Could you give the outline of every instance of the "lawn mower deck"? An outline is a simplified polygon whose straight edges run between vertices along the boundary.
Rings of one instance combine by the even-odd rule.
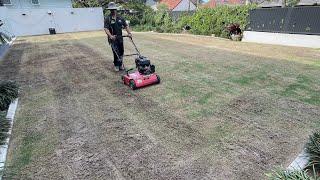
[[[160,83],[160,77],[155,73],[153,73],[149,75],[144,75],[139,72],[140,71],[136,71],[132,73],[127,73],[126,75],[122,76],[123,83],[127,85],[132,89],[134,90],[138,88],[144,87],[149,85],[158,84]]]

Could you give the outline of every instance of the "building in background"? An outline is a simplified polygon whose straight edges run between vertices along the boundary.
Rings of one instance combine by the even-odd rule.
[[[245,4],[245,0],[211,0],[206,3],[202,5],[202,7],[209,8],[214,8],[219,5],[243,5]]]
[[[208,2],[203,4],[202,7],[210,8],[214,8],[219,5],[242,5],[247,4],[254,3],[258,5],[258,7],[267,7],[265,8],[274,7],[282,7],[284,4],[284,0],[211,0]],[[300,0],[297,5],[300,6],[308,5],[309,6],[320,5],[320,0]],[[288,0],[287,1],[287,6],[288,4]]]
[[[72,8],[72,4],[71,0],[2,0],[2,5],[10,9],[32,9],[37,8],[35,9],[48,8]]]
[[[196,10],[197,6],[196,8],[196,0],[160,0],[159,3],[166,4],[171,11],[192,11]]]
[[[72,8],[72,0],[0,0],[2,5],[0,8],[0,19],[4,22],[4,26],[0,30],[0,32],[6,31],[17,36],[36,35],[48,34],[50,33],[49,29],[54,29],[58,33],[85,31],[99,30],[103,28],[103,23],[104,19],[103,12],[102,8]]]
[[[146,5],[151,6],[152,9],[157,10],[157,6],[158,4],[156,0],[146,0]]]

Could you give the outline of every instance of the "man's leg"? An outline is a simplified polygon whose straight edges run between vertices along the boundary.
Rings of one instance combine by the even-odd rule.
[[[119,54],[118,49],[116,43],[117,42],[113,42],[111,45],[114,59],[113,64],[114,62],[114,69],[115,71],[119,71],[119,68],[118,55]]]
[[[118,48],[119,56],[120,60],[119,58],[119,64],[120,70],[124,70],[123,63],[124,48],[123,40],[121,41],[119,41]]]

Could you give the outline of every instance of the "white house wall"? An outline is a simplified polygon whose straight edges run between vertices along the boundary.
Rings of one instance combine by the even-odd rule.
[[[153,0],[147,0],[146,3],[146,5],[153,6],[157,4],[157,2]]]
[[[21,9],[28,8],[26,9],[35,8],[37,9],[42,8],[72,8],[72,4],[71,0],[39,0],[39,5],[33,5],[31,2],[31,0],[11,0],[11,5],[6,5],[4,6],[10,9]]]
[[[177,7],[172,10],[174,11],[188,11],[189,9],[189,0],[182,0],[177,6]],[[191,11],[196,9],[196,7],[191,1],[190,3],[190,9]]]
[[[9,35],[11,35],[12,29],[9,25],[6,20],[7,18],[7,13],[8,15],[7,8],[5,7],[0,7],[0,20],[1,20],[5,23],[1,26],[0,27],[0,32],[3,32]]]
[[[49,34],[49,28],[55,28],[57,33],[75,32],[82,31],[86,31],[99,30],[103,28],[103,20],[104,22],[103,12],[102,8],[52,8],[48,9],[7,9],[7,13],[4,19],[5,23],[11,28],[12,33],[18,36],[36,35]],[[52,15],[48,14],[52,12]]]

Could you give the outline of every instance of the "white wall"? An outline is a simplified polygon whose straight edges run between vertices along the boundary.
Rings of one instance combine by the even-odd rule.
[[[157,2],[153,0],[147,0],[146,3],[146,5],[152,6],[157,4]]]
[[[4,23],[4,25],[0,27],[0,32],[7,33],[5,34],[12,35],[12,29],[9,25],[6,20],[7,14],[8,14],[7,9],[6,7],[0,7],[0,21],[1,19]]]
[[[177,6],[177,7],[172,10],[174,11],[188,11],[189,7],[189,0],[182,0]],[[196,7],[191,1],[190,3],[190,9],[191,11],[196,9]]]
[[[7,14],[4,20],[8,25],[8,26],[12,27],[12,32],[17,36],[37,35],[46,34],[50,34],[48,29],[52,27],[55,28],[57,33],[59,33],[85,31],[99,30],[103,28],[103,22],[104,20],[102,8],[53,8],[49,9],[7,9]],[[49,11],[52,12],[52,16],[48,14]]]
[[[247,42],[251,42],[269,44],[274,44],[290,46],[304,47],[319,48],[320,48],[320,35],[311,35],[293,34],[275,33],[265,32],[245,31],[244,30],[244,35],[242,41]]]
[[[27,9],[34,8],[72,8],[72,4],[71,0],[39,0],[39,5],[33,5],[31,2],[31,0],[11,0],[11,5],[5,5],[7,8],[12,9],[10,8],[18,9],[29,8]]]

